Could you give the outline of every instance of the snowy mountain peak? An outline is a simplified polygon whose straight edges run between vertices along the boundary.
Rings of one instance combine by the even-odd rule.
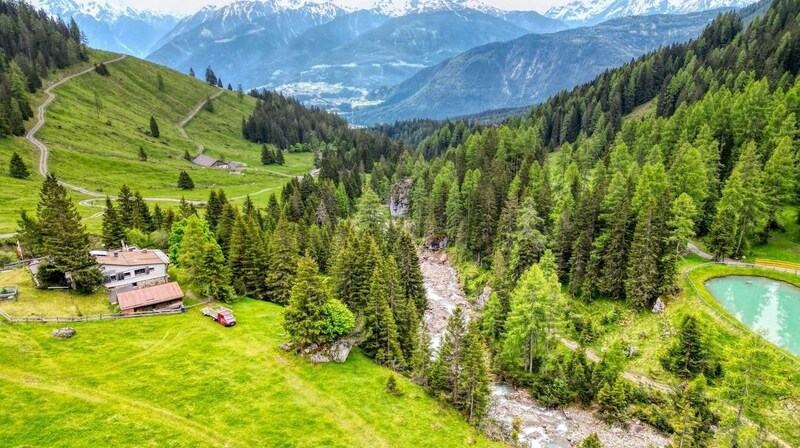
[[[50,14],[62,17],[68,17],[80,14],[92,17],[99,20],[113,22],[122,17],[179,17],[181,15],[137,8],[123,0],[27,0],[31,5],[37,8],[42,9]]]
[[[608,0],[576,0],[566,5],[552,8],[546,12],[545,16],[575,25],[588,24],[595,24],[608,20],[628,16],[662,14],[684,14],[722,8],[740,8],[755,3],[755,0]]]
[[[485,12],[495,12],[497,9],[488,5],[480,0],[377,0],[370,9],[392,17],[399,17],[409,14],[436,11],[460,10],[469,9]]]

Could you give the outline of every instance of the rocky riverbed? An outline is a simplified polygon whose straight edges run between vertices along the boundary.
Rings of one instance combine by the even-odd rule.
[[[667,446],[670,440],[645,424],[635,421],[626,428],[608,425],[596,418],[591,411],[577,407],[555,410],[542,407],[524,390],[518,390],[506,384],[491,384],[491,396],[488,414],[487,432],[496,437],[509,438],[515,418],[520,420],[520,444],[530,448],[566,448],[574,446],[593,432],[597,433],[606,448],[646,447],[650,445],[657,447]],[[457,272],[444,252],[422,252],[420,256],[421,268],[428,298],[428,306],[424,319],[431,336],[433,350],[437,351],[446,328],[448,318],[456,307],[463,307],[469,317],[473,310],[462,289]]]

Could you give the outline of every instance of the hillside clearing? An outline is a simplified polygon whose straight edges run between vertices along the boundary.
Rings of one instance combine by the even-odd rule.
[[[200,316],[196,308],[182,315],[123,321],[76,324],[77,337],[64,342],[51,338],[52,325],[0,325],[0,406],[15,412],[0,415],[0,438],[12,446],[212,446],[327,446],[336,447],[495,446],[467,424],[460,415],[436,402],[413,384],[400,380],[405,397],[394,397],[384,392],[389,371],[376,365],[356,350],[343,365],[314,365],[278,349],[285,339],[281,325],[283,309],[275,305],[246,299],[232,306],[240,325],[228,329]],[[71,434],[80,433],[79,445]]]

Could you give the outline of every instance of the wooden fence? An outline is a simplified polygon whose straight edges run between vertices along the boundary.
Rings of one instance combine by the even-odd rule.
[[[123,319],[154,316],[178,314],[185,312],[183,309],[172,309],[160,311],[150,311],[138,312],[130,314],[124,314],[118,313],[78,316],[55,317],[45,316],[37,316],[17,317],[11,316],[2,310],[0,310],[0,317],[1,317],[12,323],[59,323],[86,322]]]

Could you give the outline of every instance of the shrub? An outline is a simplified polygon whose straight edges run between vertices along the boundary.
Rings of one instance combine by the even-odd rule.
[[[400,389],[396,378],[394,374],[390,374],[387,380],[386,385],[386,392],[391,395],[398,396],[402,396],[403,394],[402,390]]]
[[[355,319],[351,311],[340,301],[336,299],[329,299],[324,306],[324,319],[321,323],[321,333],[325,338],[326,341],[330,342],[334,341],[351,332],[355,326]]]

